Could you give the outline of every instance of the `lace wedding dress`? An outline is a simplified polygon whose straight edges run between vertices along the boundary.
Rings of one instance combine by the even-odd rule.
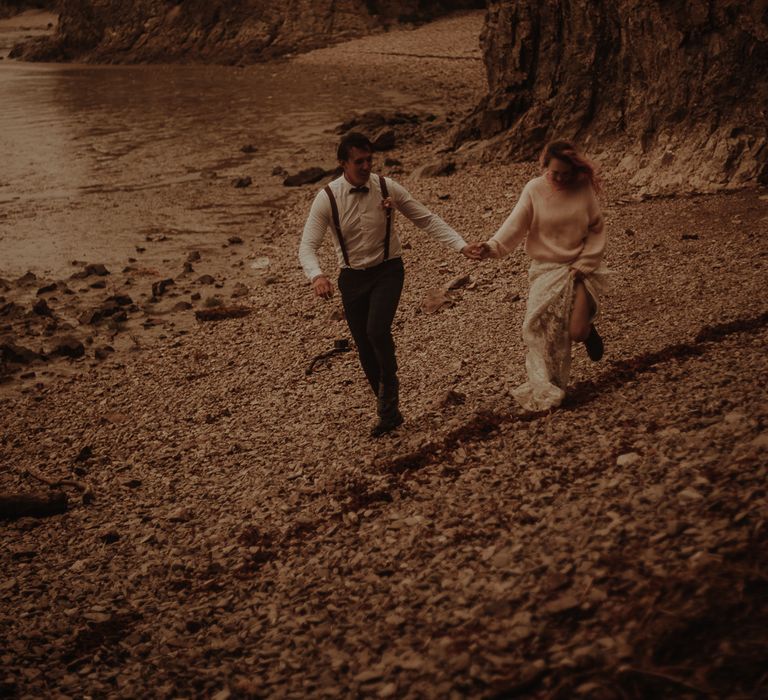
[[[571,365],[571,343],[569,335],[569,324],[573,300],[574,278],[569,265],[533,261],[529,270],[530,288],[522,334],[527,349],[526,362],[527,381],[512,391],[514,397],[526,410],[539,411],[559,406],[563,399],[569,378]],[[593,321],[599,313],[599,300],[605,288],[608,271],[602,263],[597,270],[582,279],[594,305]]]

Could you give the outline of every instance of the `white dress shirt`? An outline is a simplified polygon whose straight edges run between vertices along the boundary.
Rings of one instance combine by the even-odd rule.
[[[366,193],[350,193],[352,186],[343,175],[332,181],[330,186],[337,203],[341,230],[349,260],[349,268],[364,269],[380,264],[384,259],[384,241],[386,229],[386,215],[381,203],[383,197],[378,175],[371,175],[366,185],[370,190]],[[395,229],[395,209],[440,242],[459,252],[466,244],[465,240],[444,221],[411,196],[409,192],[394,180],[387,178],[388,192],[394,203],[392,227],[389,248],[389,259],[401,256],[401,243]],[[299,259],[306,276],[311,280],[322,274],[317,254],[326,231],[331,227],[333,243],[340,267],[347,267],[334,228],[330,201],[326,192],[322,189],[314,199],[303,232],[299,249]]]

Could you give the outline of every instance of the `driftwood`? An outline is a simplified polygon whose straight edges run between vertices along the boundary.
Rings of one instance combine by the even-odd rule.
[[[236,318],[240,318],[249,315],[252,310],[250,307],[236,306],[225,306],[199,310],[195,312],[195,316],[198,321],[215,321]]]
[[[52,488],[60,488],[66,486],[74,487],[80,491],[82,495],[82,503],[87,504],[94,500],[94,493],[89,486],[77,480],[71,479],[51,480],[31,468],[24,470],[31,476]]]
[[[0,520],[11,520],[26,517],[45,517],[64,513],[67,509],[68,503],[66,494],[61,491],[53,491],[46,494],[37,494],[25,493],[0,495]]]

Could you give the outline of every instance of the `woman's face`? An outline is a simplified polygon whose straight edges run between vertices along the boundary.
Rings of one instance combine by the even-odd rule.
[[[571,165],[564,161],[553,157],[546,167],[546,176],[549,182],[558,188],[563,188],[569,186],[573,178],[573,169]]]

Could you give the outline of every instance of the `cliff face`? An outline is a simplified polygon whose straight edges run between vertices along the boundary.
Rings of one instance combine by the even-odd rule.
[[[650,192],[702,191],[768,182],[768,5],[762,0],[509,0],[491,1],[482,37],[490,92],[456,136],[456,145],[470,139],[490,139],[491,149],[510,159],[533,158],[545,142],[555,137],[574,138],[607,167],[629,177],[633,184]]]
[[[0,0],[0,18],[9,17],[30,9],[40,9],[53,10],[55,6],[55,0]]]
[[[162,0],[60,0],[60,20],[57,33],[52,39],[27,44],[14,50],[12,56],[33,60],[77,60],[114,63],[198,61],[217,63],[256,62],[290,52],[311,49],[342,38],[364,34],[393,22],[427,20],[451,10],[484,7],[483,0],[289,0],[278,3],[267,0],[183,0],[170,1]]]

